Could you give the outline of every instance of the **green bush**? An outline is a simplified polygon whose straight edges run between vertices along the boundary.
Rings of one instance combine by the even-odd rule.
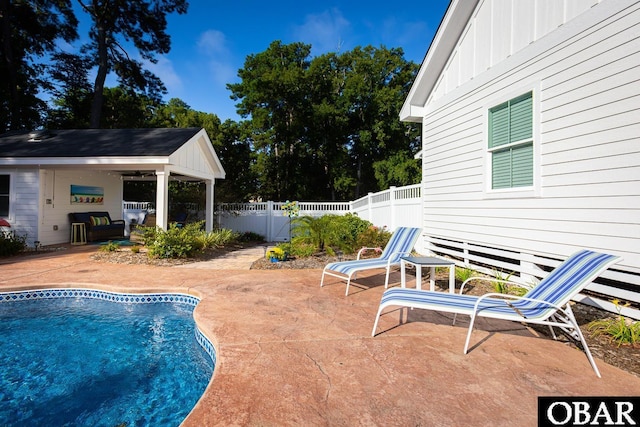
[[[227,229],[222,229],[210,232],[207,232],[202,229],[204,221],[186,224],[184,228],[172,223],[167,231],[158,227],[154,228],[143,228],[142,233],[145,245],[149,248],[149,255],[153,257],[162,258],[185,258],[192,257],[204,250],[223,246],[237,240],[239,234]]]
[[[372,226],[370,222],[361,219],[355,215],[349,214],[343,216],[330,214],[319,217],[303,216],[293,220],[294,236],[292,240],[293,248],[300,247],[301,252],[310,253],[309,246],[315,248],[314,252],[321,252],[325,251],[332,256],[338,251],[346,253],[354,253],[361,247],[375,244],[375,246],[384,246],[390,237],[390,233],[380,230],[372,231]],[[292,254],[296,251],[292,249]]]
[[[384,228],[380,228],[375,226],[370,225],[357,236],[356,243],[353,250],[356,250],[362,247],[371,247],[378,248],[376,247],[384,248],[387,244],[390,239],[392,234]]]
[[[313,245],[304,243],[293,243],[287,244],[282,245],[284,250],[292,256],[299,258],[303,258],[311,256],[316,253],[316,249]]]
[[[199,248],[202,250],[221,247],[231,242],[239,240],[239,234],[229,229],[220,229],[215,231],[207,232],[201,231],[200,233],[196,232],[196,239],[198,243]]]
[[[334,252],[332,247],[340,244],[340,239],[336,224],[338,216],[329,214],[321,217],[302,216],[294,219],[292,223],[294,231],[294,236],[291,242],[295,245],[302,244],[312,245],[317,251],[321,252],[326,250],[329,254]]]
[[[143,226],[138,226],[133,233],[142,237],[143,244],[148,247],[152,246],[156,238],[156,236],[160,228],[155,226],[151,227]]]
[[[199,251],[203,249],[201,223],[191,223],[181,228],[176,224],[171,224],[166,231],[160,228],[156,228],[154,240],[148,245],[150,256],[160,258],[184,258],[191,257]]]
[[[466,267],[456,267],[455,270],[455,277],[458,282],[463,283],[470,278],[477,275],[477,272],[469,266],[464,266]]]
[[[368,221],[360,218],[354,214],[348,213],[347,215],[336,217],[336,226],[341,242],[341,249],[350,252],[354,252],[363,246],[368,246],[363,243],[372,240],[368,237],[365,236],[371,232],[372,228],[376,228]],[[373,240],[377,240],[375,237]]]
[[[18,254],[26,249],[26,236],[18,236],[14,234],[10,234],[6,235],[0,231],[0,256],[4,257],[8,256],[12,256]]]
[[[111,241],[108,241],[107,243],[101,246],[99,250],[105,252],[115,252],[119,250],[120,246],[119,244]]]
[[[640,340],[640,322],[630,320],[621,315],[621,310],[620,301],[616,299],[612,301],[618,312],[618,316],[603,319],[595,320],[589,323],[587,327],[588,331],[594,336],[606,335],[613,341],[617,342],[618,346],[625,344],[637,344]],[[630,303],[625,303],[625,308]]]
[[[264,242],[265,240],[264,236],[261,235],[257,233],[248,231],[243,233],[239,235],[237,240],[241,242]]]

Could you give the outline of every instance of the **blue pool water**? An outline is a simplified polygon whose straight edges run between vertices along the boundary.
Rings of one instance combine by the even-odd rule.
[[[123,303],[87,298],[57,298],[0,302],[0,426],[178,426],[189,413],[204,391],[213,373],[213,361],[197,341],[192,313],[193,305],[171,302],[140,304]]]

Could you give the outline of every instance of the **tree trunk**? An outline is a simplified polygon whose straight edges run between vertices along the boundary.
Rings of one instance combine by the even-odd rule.
[[[100,124],[102,112],[103,100],[103,93],[105,81],[109,70],[106,39],[106,34],[103,28],[98,28],[98,69],[94,85],[94,94],[91,109],[90,128],[96,129],[100,128]]]
[[[17,75],[17,65],[14,60],[11,44],[11,13],[10,9],[11,5],[9,0],[0,0],[0,15],[2,26],[3,40],[4,42],[2,48],[3,61],[6,65],[9,78],[7,84],[11,100],[11,110],[9,114],[9,130],[15,130],[20,129],[22,125],[21,114],[21,109],[20,94],[18,90]]]

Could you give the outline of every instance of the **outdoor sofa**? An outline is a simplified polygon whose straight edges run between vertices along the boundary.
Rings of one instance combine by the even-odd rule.
[[[124,238],[125,220],[112,220],[108,212],[104,211],[95,211],[93,212],[77,212],[69,213],[69,219],[71,223],[85,223],[87,241],[112,240]]]

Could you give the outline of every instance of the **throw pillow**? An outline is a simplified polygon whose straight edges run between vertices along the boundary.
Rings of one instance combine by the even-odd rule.
[[[97,217],[91,216],[90,219],[91,220],[91,224],[95,226],[110,225],[110,222],[108,217]]]

